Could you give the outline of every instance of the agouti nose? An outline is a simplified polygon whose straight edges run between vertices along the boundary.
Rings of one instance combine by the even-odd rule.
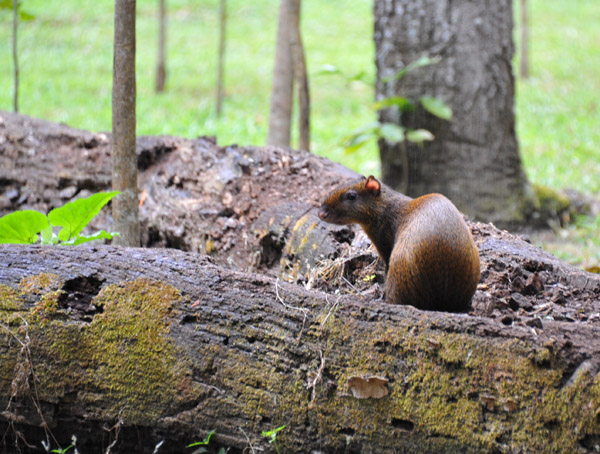
[[[319,209],[319,211],[318,215],[320,219],[324,220],[329,216],[329,212],[325,207],[324,209],[323,207]]]

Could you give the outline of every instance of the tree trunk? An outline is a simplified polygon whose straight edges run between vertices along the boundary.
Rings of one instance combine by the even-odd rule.
[[[19,81],[18,47],[18,0],[12,0],[13,11],[12,32],[12,46],[13,68],[14,83],[13,96],[13,109],[15,113],[19,111],[18,101]]]
[[[218,67],[217,81],[216,110],[217,116],[220,116],[222,112],[222,106],[224,94],[224,65],[225,55],[226,33],[226,24],[227,20],[226,9],[226,0],[220,0],[219,7],[219,22],[220,26],[219,31]]]
[[[301,0],[290,0],[290,43],[293,60],[294,76],[297,84],[298,94],[298,101],[299,149],[310,151],[310,105],[309,84],[306,65],[304,49],[301,33],[300,25],[301,9]]]
[[[160,92],[164,91],[166,78],[166,4],[165,6],[166,0],[159,0],[159,32],[158,53],[156,75],[156,83],[155,88],[156,92]]]
[[[115,242],[120,245],[139,246],[140,242],[140,235],[138,213],[138,194],[136,144],[136,86],[135,63],[136,44],[135,37],[135,22],[136,0],[115,0],[114,47],[113,90],[112,96],[113,162],[113,189],[121,192],[112,202],[114,223],[113,230],[120,233]]]
[[[215,266],[206,257],[174,250],[101,247],[47,247],[1,246],[0,291],[0,424],[2,448],[31,452],[24,440],[35,446],[49,438],[53,448],[66,447],[75,434],[80,452],[102,452],[114,441],[111,453],[150,453],[162,439],[161,453],[181,453],[187,444],[204,439],[209,430],[216,430],[211,446],[233,447],[231,452],[276,451],[260,433],[285,425],[275,441],[277,452],[457,453],[517,452],[593,453],[600,439],[598,419],[599,395],[600,320],[579,324],[546,320],[536,327],[504,324],[483,317],[429,312],[351,296],[328,295],[253,274],[245,274]]]
[[[520,3],[521,20],[521,24],[520,47],[520,69],[519,73],[522,78],[529,78],[529,50],[528,21],[527,4],[526,0],[521,0]]]
[[[267,145],[286,146],[290,146],[290,136],[291,120],[293,100],[293,62],[290,41],[290,0],[281,0],[279,12],[277,37],[274,63],[268,134],[267,141]]]
[[[422,108],[400,114],[390,108],[380,112],[380,120],[399,123],[410,128],[427,128],[437,137],[422,148],[413,144],[407,144],[409,173],[408,194],[414,196],[435,192],[445,193],[462,211],[471,216],[504,225],[525,220],[533,209],[533,195],[522,168],[515,132],[513,105],[514,85],[511,62],[513,53],[512,30],[512,0],[473,2],[465,0],[452,1],[422,0],[376,0],[374,9],[377,76],[376,92],[378,98],[402,95],[416,101],[424,95],[442,98],[455,112],[451,121],[442,120],[429,114]],[[397,189],[402,186],[403,161],[399,145],[393,146],[382,140],[380,146],[383,180]],[[397,82],[393,77],[395,73],[424,55],[441,56],[441,62],[412,72]]]

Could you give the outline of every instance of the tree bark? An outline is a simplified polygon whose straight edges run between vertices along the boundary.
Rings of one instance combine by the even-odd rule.
[[[159,32],[158,53],[156,75],[156,83],[155,88],[156,92],[160,92],[164,91],[166,79],[166,4],[165,6],[166,0],[159,0]]]
[[[528,21],[527,4],[526,0],[521,0],[520,3],[521,20],[520,49],[520,60],[519,73],[522,78],[529,78],[529,34],[528,32],[529,28]]]
[[[278,21],[278,27],[273,74],[267,145],[290,146],[290,134],[293,99],[293,60],[290,42],[290,0],[281,0]]]
[[[222,112],[222,108],[224,93],[224,67],[225,55],[226,33],[226,24],[227,20],[226,7],[226,0],[220,0],[219,5],[219,38],[218,61],[217,87],[216,100],[216,110],[217,116],[220,116]]]
[[[296,80],[298,95],[298,102],[299,149],[310,151],[310,103],[309,84],[305,58],[304,48],[301,33],[300,23],[301,11],[301,0],[290,0],[290,43],[293,61],[294,73],[294,79]]]
[[[19,83],[19,74],[18,51],[18,0],[12,0],[13,11],[12,32],[12,47],[14,87],[13,88],[13,109],[15,113],[19,111],[18,101]]]
[[[112,200],[114,224],[113,229],[121,235],[114,240],[116,244],[132,246],[139,246],[140,241],[137,170],[137,159],[135,151],[136,141],[136,86],[135,63],[136,48],[135,33],[135,22],[136,0],[115,0],[113,92],[112,91],[113,141],[113,189],[122,192]]]
[[[252,274],[245,274],[214,266],[206,257],[174,250],[101,247],[42,247],[1,245],[0,292],[0,426],[3,450],[17,443],[22,452],[33,452],[22,440],[36,446],[48,437],[53,447],[69,445],[72,434],[77,436],[79,452],[101,452],[116,439],[112,453],[150,453],[162,439],[161,453],[182,452],[186,444],[203,439],[209,430],[216,430],[211,446],[232,447],[235,452],[263,449],[275,452],[260,432],[285,425],[276,442],[278,452],[363,452],[384,453],[407,452],[442,453],[527,452],[592,453],[600,440],[598,383],[600,320],[583,324],[544,320],[543,329],[517,325],[507,326],[484,317],[428,312],[350,296],[333,296]]]
[[[512,0],[473,2],[463,0],[455,1],[417,0],[376,0],[374,9],[377,76],[376,92],[378,98],[402,95],[416,101],[424,95],[442,98],[455,112],[451,121],[438,119],[421,108],[400,114],[390,108],[380,113],[380,120],[398,123],[411,128],[427,128],[437,138],[423,147],[407,143],[409,174],[408,195],[415,196],[433,192],[444,193],[464,212],[473,217],[504,225],[525,221],[533,208],[533,195],[522,168],[515,132],[513,105],[514,85],[511,62],[513,53],[512,30]],[[403,171],[400,147],[380,141],[383,180],[394,187],[401,188]],[[440,63],[411,72],[399,81],[393,78],[397,71],[424,55],[441,56]]]
[[[593,453],[600,440],[598,420],[600,367],[600,277],[574,268],[522,240],[486,224],[470,223],[481,256],[481,279],[470,314],[433,313],[384,303],[380,296],[384,272],[357,229],[320,223],[313,208],[331,188],[354,173],[312,154],[269,147],[220,147],[206,139],[193,140],[170,137],[139,137],[137,142],[141,186],[147,195],[142,208],[145,244],[186,248],[192,252],[88,246],[72,248],[0,246],[0,448],[1,452],[31,452],[19,437],[19,449],[13,443],[18,432],[32,445],[53,437],[52,449],[69,445],[71,435],[77,435],[79,452],[102,452],[117,439],[111,453],[152,453],[156,444],[164,439],[159,453],[183,452],[186,444],[204,439],[209,430],[217,429],[212,443],[232,448],[230,452],[275,451],[260,432],[287,425],[276,437],[279,452],[424,452],[439,453],[520,452]],[[69,198],[110,187],[110,135],[89,133],[11,113],[0,114],[1,213],[25,208],[47,210]],[[211,259],[199,255],[210,246]],[[356,399],[374,393],[382,398]]]

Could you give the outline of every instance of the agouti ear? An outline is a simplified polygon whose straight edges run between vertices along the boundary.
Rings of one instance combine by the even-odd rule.
[[[381,184],[373,175],[369,176],[365,184],[365,187],[367,190],[375,195],[379,195],[379,194],[381,190]]]

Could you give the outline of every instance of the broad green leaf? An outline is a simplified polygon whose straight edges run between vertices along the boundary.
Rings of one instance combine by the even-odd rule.
[[[21,3],[23,2],[18,2],[17,6],[17,10],[19,15],[19,19],[23,21],[29,21],[34,19],[35,17],[31,14],[22,10],[21,7]],[[0,0],[0,9],[3,9],[12,10],[13,8],[12,0]]]
[[[395,97],[385,98],[381,100],[374,103],[372,109],[379,110],[390,107],[396,106],[402,111],[408,111],[414,109],[414,104],[405,97],[399,96]]]
[[[439,63],[441,60],[441,56],[430,57],[426,55],[411,63],[405,68],[405,72],[409,72],[421,67],[429,66],[430,65]]]
[[[402,127],[393,123],[382,123],[379,131],[379,135],[389,143],[393,145],[403,141],[404,139],[404,133],[405,129]]]
[[[53,231],[52,227],[48,222],[48,227],[41,231],[41,244],[44,245],[54,245],[58,243],[58,237]]]
[[[381,125],[382,124],[377,121],[372,121],[368,123],[366,123],[359,128],[355,129],[352,133],[352,137],[369,132],[373,133],[378,130]]]
[[[406,139],[412,142],[417,143],[421,143],[425,141],[431,141],[435,139],[434,135],[430,131],[423,129],[418,129],[416,130],[411,130],[406,132]]]
[[[77,235],[68,241],[61,243],[64,246],[76,246],[79,244],[87,243],[91,241],[102,240],[112,240],[115,236],[119,236],[119,232],[108,232],[105,230],[100,230],[90,235]]]
[[[443,119],[448,120],[452,119],[452,111],[450,107],[445,103],[441,99],[428,96],[423,96],[420,98],[420,102],[427,111],[436,116]]]
[[[19,12],[19,17],[21,21],[31,21],[35,19],[35,16],[25,11],[21,10]]]
[[[367,82],[367,75],[366,71],[361,71],[357,73],[348,77],[349,82]]]
[[[107,232],[102,230],[90,235],[77,235],[69,241],[61,243],[64,245],[77,245],[92,241],[104,239],[112,239],[116,236],[120,236],[118,232]]]
[[[265,437],[270,438],[269,443],[273,443],[276,439],[277,435],[278,432],[282,430],[287,426],[285,425],[284,425],[268,431],[262,431],[262,436]]]
[[[44,214],[33,210],[24,210],[8,214],[0,218],[0,243],[5,244],[32,244],[38,242],[38,233],[47,228],[49,224],[48,219]]]
[[[398,80],[405,76],[408,73],[418,68],[438,63],[442,59],[438,56],[434,57],[424,56],[413,62],[412,62],[402,69],[397,72],[392,76],[383,79],[383,82],[388,82],[394,79]]]
[[[68,203],[61,207],[53,209],[47,216],[53,226],[58,226],[63,227],[60,231],[58,235],[60,241],[66,242],[78,235],[83,229],[99,212],[104,205],[120,192],[114,191],[112,192],[103,192],[95,194],[83,199],[79,199]]]
[[[363,146],[368,141],[377,137],[374,132],[367,132],[363,133],[356,134],[350,137],[344,145],[345,153],[351,153],[357,150]]]

